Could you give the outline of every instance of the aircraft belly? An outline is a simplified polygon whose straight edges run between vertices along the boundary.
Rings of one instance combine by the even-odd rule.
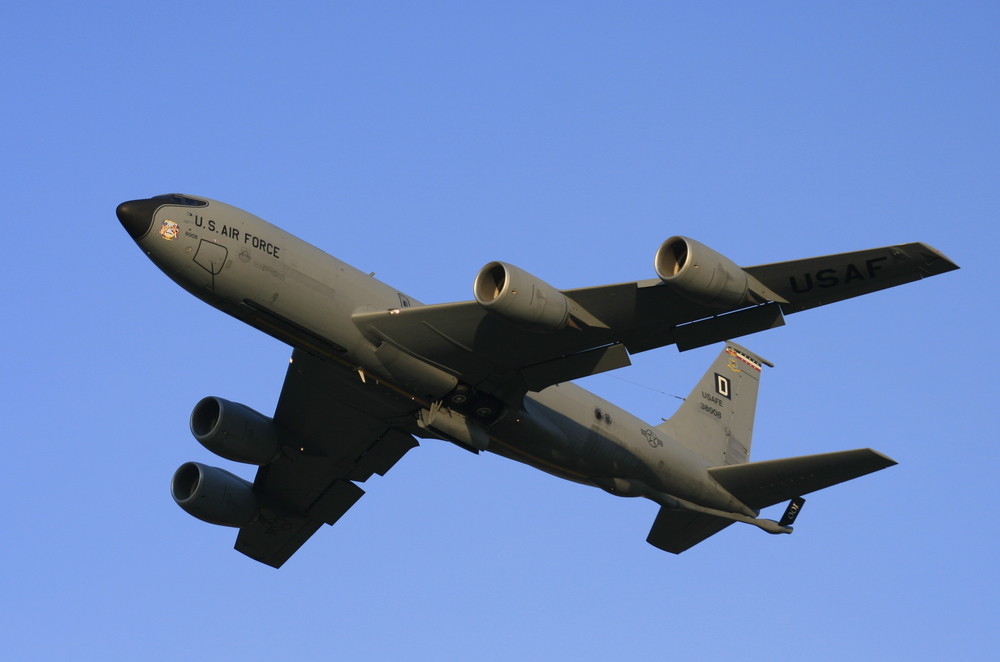
[[[488,450],[497,454],[575,482],[590,483],[590,477],[603,471],[602,463],[593,461],[596,459],[574,454],[572,444],[548,444],[536,438],[529,438],[520,434],[516,436],[493,436]]]
[[[603,483],[608,479],[621,479],[708,506],[739,509],[741,505],[709,475],[704,460],[670,438],[662,435],[639,419],[574,384],[563,384],[526,397],[526,411],[534,421],[546,421],[546,428],[558,430],[559,434],[509,434],[509,446],[521,454],[512,458],[568,479],[590,484]]]
[[[571,397],[584,390],[571,384],[563,384],[528,396],[521,411],[502,420],[491,431],[491,451],[575,482],[592,484],[592,478],[610,476],[653,479],[653,471],[639,449],[617,435],[615,431],[604,428],[605,420],[597,421],[592,407],[582,407]]]

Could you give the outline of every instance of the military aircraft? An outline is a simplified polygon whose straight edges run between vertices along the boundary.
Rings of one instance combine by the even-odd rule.
[[[871,448],[749,463],[759,377],[769,362],[728,339],[783,325],[785,315],[957,269],[956,265],[930,246],[914,243],[744,268],[699,242],[678,235],[666,240],[654,254],[655,279],[560,291],[512,264],[490,261],[474,278],[472,301],[425,305],[251,214],[224,203],[191,195],[169,194],[121,203],[115,213],[127,232],[157,267],[196,298],[292,346],[292,357],[273,417],[216,396],[197,402],[189,419],[193,436],[210,451],[230,460],[259,466],[252,483],[222,469],[188,461],[175,472],[171,482],[172,497],[187,512],[209,523],[239,528],[235,549],[265,564],[279,568],[323,523],[332,525],[364,494],[360,486],[374,473],[384,475],[420,438],[446,440],[472,452],[488,451],[623,497],[646,497],[661,507],[646,540],[661,549],[678,554],[738,521],[772,533],[789,533],[807,494],[896,464]],[[570,381],[628,365],[632,354],[675,343],[681,351],[722,341],[727,344],[671,419],[650,425]],[[780,521],[759,518],[761,509],[790,500]]]

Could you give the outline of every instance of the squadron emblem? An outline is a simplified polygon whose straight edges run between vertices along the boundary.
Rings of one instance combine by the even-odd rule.
[[[160,236],[164,239],[170,241],[176,239],[179,235],[179,228],[178,224],[170,220],[164,220],[159,231]]]

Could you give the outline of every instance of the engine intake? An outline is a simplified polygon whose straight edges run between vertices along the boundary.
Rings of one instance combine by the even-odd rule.
[[[251,522],[257,515],[259,507],[250,483],[224,470],[194,462],[187,462],[177,469],[171,481],[171,494],[176,503],[189,514],[205,522],[224,526],[241,527]]]
[[[729,259],[697,241],[681,236],[674,236],[665,241],[657,251],[654,260],[654,267],[660,279],[686,297],[698,303],[721,307],[727,307],[752,303],[748,296],[750,287],[748,274]]]
[[[276,459],[280,452],[280,438],[278,430],[272,419],[244,405],[212,396],[200,400],[193,410],[190,419],[190,428],[195,439],[212,452],[233,461],[259,465],[267,464]]]
[[[474,294],[477,302],[493,313],[513,324],[527,330],[541,332],[553,332],[563,329],[569,321],[571,304],[569,300],[558,290],[518,267],[501,262],[491,262],[481,269],[474,282]]]

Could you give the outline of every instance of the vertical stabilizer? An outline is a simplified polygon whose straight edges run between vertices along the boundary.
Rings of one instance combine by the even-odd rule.
[[[748,461],[759,385],[763,365],[773,365],[738,345],[729,341],[710,367],[675,414],[656,428],[702,457],[712,466],[740,464]]]

